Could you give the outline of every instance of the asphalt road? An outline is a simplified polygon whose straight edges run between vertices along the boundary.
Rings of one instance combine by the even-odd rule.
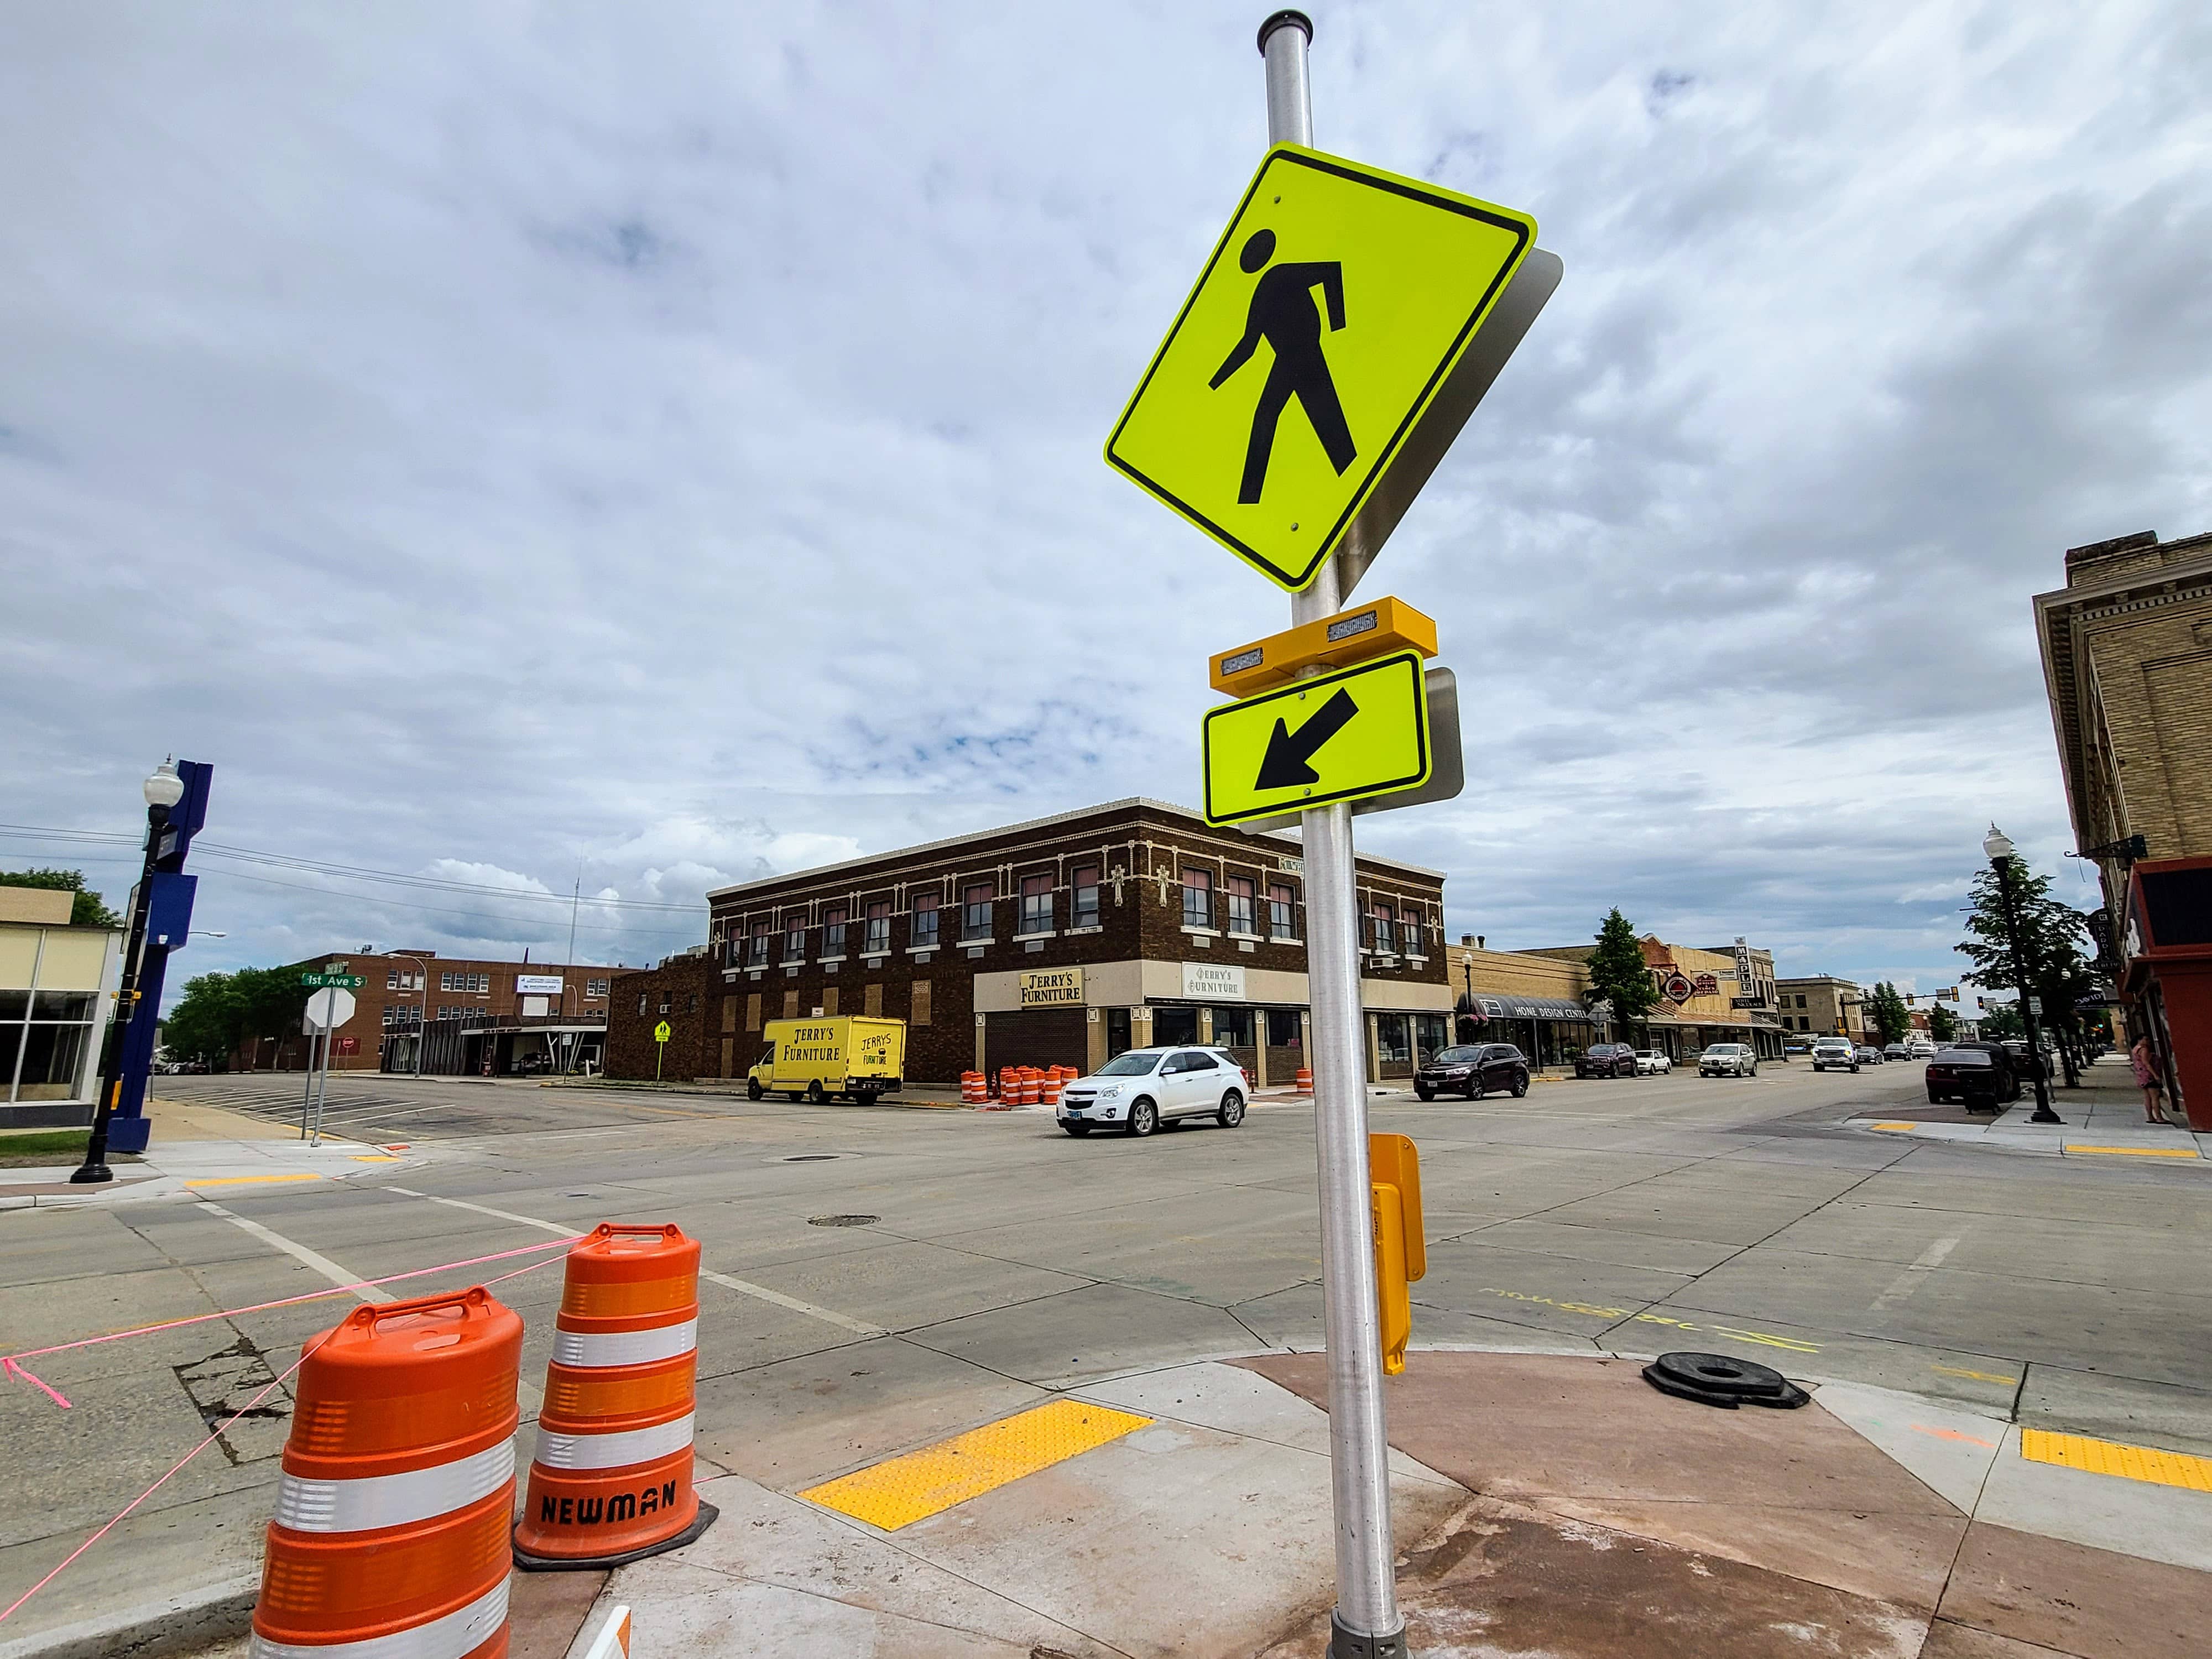
[[[339,1183],[232,1188],[206,1197],[0,1215],[0,1327],[8,1352],[323,1289],[331,1273],[370,1278],[508,1251],[609,1218],[678,1222],[705,1243],[698,1446],[705,1462],[786,1490],[1016,1408],[1053,1388],[1146,1364],[1321,1340],[1311,1109],[1263,1102],[1239,1127],[1069,1140],[1043,1115],[727,1101],[711,1097],[333,1079],[332,1127],[423,1147],[430,1158]],[[1733,1351],[1791,1370],[2012,1407],[2022,1419],[2212,1453],[2200,1262],[2212,1237],[2212,1195],[2197,1170],[2009,1155],[1843,1128],[1843,1117],[1920,1099],[1918,1066],[1814,1077],[1801,1065],[1747,1079],[1543,1082],[1522,1101],[1373,1103],[1373,1127],[1410,1134],[1421,1147],[1430,1271],[1416,1289],[1415,1345]],[[20,1500],[0,1518],[0,1606],[6,1603],[293,1361],[299,1344],[349,1305],[343,1297],[249,1313],[51,1357],[33,1368],[73,1401],[67,1413],[20,1382],[0,1387],[0,1466]],[[289,1402],[283,1389],[167,1485],[40,1601],[44,1620],[250,1559],[268,1508]],[[399,1295],[553,1263],[495,1287],[526,1317],[525,1413],[534,1410],[561,1286],[556,1251],[438,1273],[392,1288]],[[298,1103],[293,1079],[164,1079],[162,1091],[284,1118]]]

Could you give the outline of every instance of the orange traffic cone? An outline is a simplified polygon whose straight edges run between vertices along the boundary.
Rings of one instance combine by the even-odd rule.
[[[479,1285],[463,1292],[362,1307],[307,1344],[252,1622],[254,1656],[437,1655],[442,1659],[503,1659],[507,1652],[508,1527],[513,1504],[517,1382],[523,1321]]]
[[[515,1565],[532,1571],[611,1567],[690,1542],[704,1532],[719,1511],[698,1500],[692,1483],[699,1244],[674,1226],[602,1224],[571,1249],[523,1513],[513,1537]]]

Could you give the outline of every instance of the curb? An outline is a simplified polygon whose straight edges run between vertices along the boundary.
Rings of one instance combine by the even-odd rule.
[[[103,1617],[85,1620],[0,1645],[0,1659],[155,1659],[191,1653],[247,1634],[260,1583],[258,1575],[228,1580]]]

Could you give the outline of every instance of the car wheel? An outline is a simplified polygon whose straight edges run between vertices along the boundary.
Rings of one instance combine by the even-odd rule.
[[[763,1098],[765,1091],[757,1079],[749,1079],[747,1085],[747,1095],[750,1101],[757,1102]]]
[[[1435,1090],[1425,1085],[1417,1085],[1414,1091],[1420,1101],[1425,1103],[1432,1102],[1435,1097]]]
[[[1858,1064],[1854,1063],[1850,1066],[1850,1070],[1852,1074],[1856,1074],[1860,1069]]]
[[[1216,1115],[1218,1122],[1224,1128],[1237,1127],[1243,1120],[1245,1110],[1245,1101],[1237,1091],[1231,1090],[1224,1093]]]
[[[824,1103],[827,1097],[822,1083],[818,1079],[811,1082],[805,1091],[804,1098],[807,1103],[818,1105]]]
[[[1478,1080],[1470,1083],[1466,1093],[1466,1098],[1470,1102],[1480,1102],[1485,1097],[1486,1091],[1486,1085]]]
[[[1127,1124],[1127,1132],[1130,1136],[1140,1138],[1151,1135],[1158,1127],[1159,1119],[1156,1104],[1151,1099],[1140,1097],[1131,1105]]]
[[[1529,1085],[1528,1074],[1525,1072],[1516,1072],[1509,1091],[1514,1099],[1526,1097]]]
[[[1063,1122],[1060,1126],[1066,1133],[1073,1138],[1084,1138],[1089,1134],[1091,1126],[1086,1122]]]
[[[1755,1079],[1758,1073],[1758,1068],[1755,1061],[1749,1067],[1747,1073],[1747,1076]]]

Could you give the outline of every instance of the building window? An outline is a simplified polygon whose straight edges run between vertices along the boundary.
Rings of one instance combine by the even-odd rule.
[[[910,945],[916,949],[933,948],[938,943],[939,900],[936,893],[918,894],[913,899],[910,933]]]
[[[841,958],[846,955],[847,910],[842,905],[829,908],[824,913],[823,955],[824,959]]]
[[[879,954],[889,951],[890,930],[890,903],[887,901],[868,903],[865,914],[865,938],[864,949],[866,952]]]
[[[18,1088],[14,1098],[26,1102],[79,1099],[86,1063],[91,1051],[91,1032],[99,996],[91,991],[0,992],[0,1100],[9,1099],[11,1084]]]
[[[1404,954],[1410,957],[1425,957],[1425,930],[1418,911],[1409,909],[1401,913],[1401,940]]]
[[[835,1017],[838,1014],[838,988],[833,985],[825,988],[823,992],[823,1014],[825,1018]]]
[[[1072,877],[1073,901],[1071,926],[1075,928],[1096,927],[1100,924],[1099,872],[1098,866],[1084,866],[1076,867]]]
[[[926,980],[915,980],[910,986],[910,1009],[909,1024],[915,1026],[930,1025],[932,1018],[931,982]]]
[[[974,884],[963,890],[962,937],[966,942],[990,939],[992,928],[992,913],[994,889],[991,884]]]
[[[605,998],[609,994],[610,981],[605,978],[586,979],[586,994],[587,998]]]
[[[395,990],[400,988],[400,971],[395,968],[387,969],[386,990]]]
[[[1211,928],[1213,925],[1210,872],[1202,869],[1187,868],[1182,872],[1182,927],[1188,928]]]
[[[787,964],[794,964],[804,961],[806,930],[803,915],[795,915],[786,919],[782,961]]]
[[[659,1013],[665,1016],[672,1012],[672,993],[664,989],[659,999],[658,1007]]]
[[[1275,939],[1285,940],[1296,939],[1294,890],[1287,884],[1276,884],[1269,885],[1268,893],[1270,935]]]
[[[863,1013],[865,1017],[878,1018],[883,1014],[883,985],[879,982],[871,982],[864,987]]]
[[[797,1018],[799,1007],[799,993],[795,990],[787,990],[783,994],[781,1018],[787,1020]]]
[[[1031,934],[1052,932],[1054,915],[1054,883],[1051,876],[1039,875],[1023,878],[1020,890],[1019,934]]]
[[[648,994],[641,991],[638,994],[637,1005],[637,1014],[641,1018],[647,1014]]]
[[[748,994],[746,1005],[746,1018],[745,1030],[749,1033],[757,1033],[762,1028],[763,997],[759,992]]]
[[[1407,1015],[1385,1013],[1377,1016],[1376,1028],[1378,1058],[1384,1062],[1407,1062],[1413,1059],[1408,1028],[1409,1021]]]
[[[687,1012],[695,1014],[698,1012],[699,1005],[699,998],[697,993],[694,992],[689,994]]]
[[[1370,946],[1376,954],[1388,956],[1395,954],[1395,933],[1394,911],[1389,904],[1378,902],[1373,904],[1370,912]]]
[[[764,920],[752,924],[747,941],[746,965],[750,968],[763,968],[767,965],[769,954],[769,922]]]
[[[1228,930],[1231,933],[1256,936],[1258,931],[1255,882],[1248,878],[1231,876],[1226,878]]]

